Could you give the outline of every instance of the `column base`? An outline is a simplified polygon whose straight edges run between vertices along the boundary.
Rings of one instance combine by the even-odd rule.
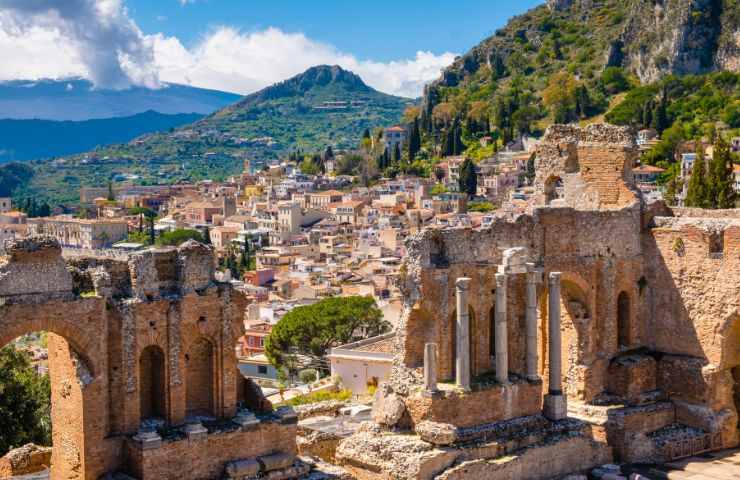
[[[561,420],[567,418],[567,404],[566,397],[561,394],[548,394],[544,396],[543,415],[550,420],[555,421]]]
[[[535,374],[536,375],[527,375],[526,378],[530,383],[537,383],[542,381],[541,377],[540,376]]]

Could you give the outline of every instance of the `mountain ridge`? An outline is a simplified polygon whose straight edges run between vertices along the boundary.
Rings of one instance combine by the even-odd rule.
[[[17,80],[0,82],[0,114],[3,119],[28,120],[82,121],[86,120],[127,117],[151,110],[164,114],[209,114],[243,98],[238,94],[177,84],[165,83],[160,89],[151,89],[144,87],[133,87],[121,90],[98,89],[89,81],[79,78],[70,78],[58,80],[49,79],[33,80]]]

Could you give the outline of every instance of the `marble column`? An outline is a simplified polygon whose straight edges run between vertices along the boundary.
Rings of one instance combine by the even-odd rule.
[[[464,390],[470,390],[470,379],[471,375],[470,360],[470,341],[468,303],[468,292],[471,279],[467,278],[458,278],[456,282],[456,295],[457,303],[456,307],[457,315],[456,338],[456,385]]]
[[[429,392],[433,392],[437,391],[437,343],[425,343],[424,360],[424,378],[425,390]]]
[[[544,415],[551,420],[561,420],[567,416],[567,410],[566,399],[562,392],[562,367],[561,363],[562,347],[560,324],[560,284],[561,272],[551,272],[548,278],[548,344],[549,366],[549,388],[544,400]]]
[[[508,339],[507,316],[507,289],[508,283],[507,274],[498,272],[495,276],[496,282],[495,326],[495,351],[496,373],[496,381],[502,384],[508,383]]]
[[[540,274],[535,268],[534,263],[527,263],[526,314],[525,320],[526,326],[526,376],[529,381],[539,381],[538,369],[537,326],[537,286]]]

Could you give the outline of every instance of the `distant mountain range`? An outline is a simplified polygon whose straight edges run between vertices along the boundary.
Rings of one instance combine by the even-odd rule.
[[[0,119],[0,163],[11,161],[20,161],[80,153],[106,144],[125,142],[146,133],[157,131],[166,131],[196,121],[204,116],[192,113],[170,114],[162,114],[151,110],[131,116],[80,121],[29,120]]]
[[[240,99],[240,95],[179,85],[167,84],[158,89],[137,87],[121,90],[96,89],[89,81],[77,79],[61,80],[18,81],[0,82],[0,162],[20,161],[80,153],[104,145],[129,141],[143,134],[168,130],[197,120]]]
[[[175,84],[165,84],[162,88],[152,89],[137,86],[122,90],[96,89],[88,80],[71,79],[65,80],[13,81],[0,82],[0,119],[37,119],[62,121],[66,120],[79,121],[120,117],[128,117],[151,110],[164,114],[196,113],[206,115],[237,101],[242,97],[236,94]]]
[[[385,94],[370,88],[356,75],[337,66],[318,66],[292,78],[252,94],[193,123],[165,132],[145,134],[133,141],[99,148],[85,154],[67,157],[62,161],[34,161],[35,177],[20,195],[37,194],[51,197],[56,201],[74,201],[80,185],[104,185],[117,174],[133,174],[142,182],[173,182],[183,180],[191,181],[206,178],[218,179],[241,171],[245,158],[258,162],[279,158],[296,149],[308,152],[321,150],[330,145],[337,150],[357,147],[364,130],[396,123],[412,100]]]

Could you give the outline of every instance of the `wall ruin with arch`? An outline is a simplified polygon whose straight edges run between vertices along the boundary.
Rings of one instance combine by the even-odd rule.
[[[17,337],[33,331],[50,331],[49,358],[52,389],[52,418],[53,428],[52,479],[97,479],[106,473],[123,472],[140,479],[221,477],[229,463],[239,461],[255,462],[261,457],[282,456],[281,468],[292,465],[295,454],[296,416],[289,410],[276,410],[238,373],[235,350],[236,340],[242,334],[246,298],[229,284],[215,281],[212,249],[192,241],[177,248],[152,249],[121,259],[87,257],[65,260],[56,241],[38,237],[12,242],[0,257],[0,345],[5,345]]]
[[[584,422],[584,445],[569,451],[564,445],[556,471],[569,472],[582,468],[602,445],[618,462],[661,462],[682,454],[738,446],[740,315],[740,212],[674,211],[661,202],[647,204],[635,189],[631,171],[637,152],[633,134],[627,128],[596,125],[587,127],[559,126],[549,128],[537,151],[536,197],[528,214],[500,217],[484,228],[427,229],[407,241],[407,254],[400,278],[405,301],[397,338],[398,351],[390,380],[378,389],[374,411],[378,429],[401,428],[432,444],[459,449],[460,457],[435,457],[445,472],[461,471],[474,461],[485,462],[511,452],[493,449],[493,453],[466,449],[464,441],[500,438],[498,445],[522,435],[547,437],[547,429],[567,421]],[[525,376],[527,356],[531,355],[526,336],[526,287],[523,273],[506,274],[508,372],[500,376],[489,360],[490,322],[485,319],[496,301],[496,275],[508,271],[506,256],[525,252],[528,274],[540,277],[535,289],[537,378]],[[476,321],[470,321],[472,386],[452,382],[454,331],[452,327],[457,281],[463,278],[469,287],[468,300]],[[560,293],[559,317],[561,392],[543,383],[551,374],[548,276],[555,271]],[[369,463],[363,452],[377,437],[363,432],[339,444],[338,457],[351,468],[364,472],[361,462]],[[548,414],[548,396],[562,393],[567,400],[567,420]],[[563,180],[563,198],[547,198],[546,183],[555,177]],[[395,467],[379,458],[375,459],[390,471]],[[519,462],[520,476],[530,466]]]

